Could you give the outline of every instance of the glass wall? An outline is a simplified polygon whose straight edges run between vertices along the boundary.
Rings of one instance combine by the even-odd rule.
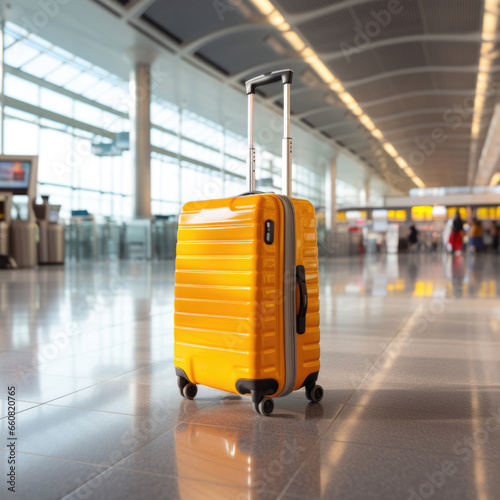
[[[347,183],[339,179],[336,179],[336,199],[338,207],[349,206],[363,206],[363,192]]]
[[[132,216],[133,173],[129,151],[116,155],[94,154],[93,145],[111,143],[119,132],[128,132],[128,82],[63,50],[11,23],[5,25],[5,43],[4,154],[39,155],[38,194],[49,194],[53,203],[62,205],[61,216],[67,217],[75,210],[85,209],[94,215],[124,218]],[[246,138],[194,113],[154,96],[151,105],[151,144],[152,214],[157,215],[177,214],[185,201],[236,195],[245,191]],[[294,194],[309,199],[317,206],[324,206],[324,184],[322,175],[302,165],[294,165]],[[281,159],[257,145],[257,184],[264,190],[279,190],[281,186]]]

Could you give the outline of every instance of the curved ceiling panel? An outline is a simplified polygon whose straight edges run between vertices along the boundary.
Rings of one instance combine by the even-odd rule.
[[[267,30],[266,29],[239,33],[220,38],[207,44],[197,51],[196,54],[228,74],[235,73],[260,63],[269,63],[273,61],[278,65],[282,55],[271,44],[267,43],[269,34]]]
[[[336,98],[335,97],[332,91],[320,89],[306,93],[299,94],[291,100],[291,109],[293,114],[312,113],[311,116],[317,113],[313,110],[331,109],[331,100]],[[338,117],[345,117],[346,111],[344,107],[343,107],[338,110]]]
[[[421,10],[424,23],[428,33],[459,33],[480,32],[482,23],[482,9],[484,4],[484,0],[420,0]]]
[[[359,5],[351,9],[359,26],[368,37],[373,41],[386,38],[390,38],[413,34],[419,34],[424,33],[425,28],[422,21],[419,2],[414,1],[410,2],[406,1],[398,2],[397,7],[395,2],[392,2],[390,6],[387,0],[378,0]]]
[[[386,132],[396,129],[408,127],[420,123],[441,123],[443,127],[449,127],[452,123],[449,121],[445,121],[445,112],[438,112],[434,113],[430,113],[419,115],[410,115],[408,116],[385,121],[381,125]],[[472,115],[463,121],[469,123],[469,128],[472,121]]]
[[[293,14],[307,12],[334,4],[340,4],[346,1],[344,0],[280,0],[275,2],[282,12]]]
[[[332,60],[327,63],[330,68],[336,77],[346,81],[370,76],[377,73],[384,72],[384,69],[380,62],[376,59],[375,51],[364,51],[351,57]]]
[[[215,7],[213,3],[202,0],[168,0],[168,2],[157,0],[143,14],[144,19],[148,21],[170,36],[181,42],[185,42],[207,34],[213,31],[226,27],[234,26],[242,23],[246,20],[244,16],[238,9],[226,9],[223,16]]]
[[[428,59],[428,64],[431,65],[440,66],[477,65],[479,60],[480,43],[476,42],[443,42],[424,42],[424,46]]]
[[[356,30],[357,24],[350,9],[346,9],[306,22],[297,26],[298,30],[302,33],[315,48],[315,50],[322,52],[329,52],[340,51],[347,46],[355,45],[354,38],[357,32]],[[331,28],[335,25],[335,29]]]

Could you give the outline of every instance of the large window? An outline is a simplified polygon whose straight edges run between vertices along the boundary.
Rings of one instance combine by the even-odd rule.
[[[85,209],[95,215],[123,218],[132,216],[134,176],[129,151],[116,156],[96,155],[92,145],[112,142],[117,132],[128,132],[128,82],[71,54],[12,23],[5,25],[5,62],[4,154],[39,154],[38,194],[50,194],[52,203],[62,204],[61,216],[68,217],[72,210]],[[151,106],[151,146],[152,214],[177,214],[184,202],[191,200],[236,195],[245,190],[246,139],[217,124],[187,110],[153,96]],[[294,165],[294,194],[310,199],[315,205],[322,205],[324,199],[323,182],[319,174],[301,165]],[[259,163],[256,177],[264,190],[279,190],[281,185],[281,160],[257,144]]]

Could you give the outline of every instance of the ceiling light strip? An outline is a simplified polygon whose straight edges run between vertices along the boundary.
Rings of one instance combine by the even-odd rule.
[[[394,147],[389,142],[385,142],[383,134],[374,124],[368,115],[364,113],[362,109],[350,93],[345,91],[344,86],[340,82],[320,59],[313,49],[307,46],[298,33],[292,30],[282,15],[269,0],[250,0],[253,4],[266,19],[279,30],[283,32],[283,36],[297,52],[299,52],[303,60],[309,64],[318,75],[329,87],[332,91],[336,92],[339,98],[345,105],[359,120],[371,134],[375,138],[380,141],[385,151],[394,159],[396,163],[415,184],[422,189],[425,185],[407,164]],[[499,0],[485,0],[486,3],[491,2],[497,3]],[[492,21],[489,20],[489,29],[493,29]],[[496,23],[494,27],[496,30]]]
[[[494,53],[495,44],[493,40],[495,39],[499,25],[499,20],[498,13],[500,0],[485,0],[483,18],[480,55],[477,78],[473,117],[471,130],[472,138],[476,140],[481,131],[481,117],[484,107],[490,81],[490,75]]]

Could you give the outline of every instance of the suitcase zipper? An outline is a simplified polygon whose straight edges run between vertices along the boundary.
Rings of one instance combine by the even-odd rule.
[[[295,217],[295,211],[293,203],[287,196],[281,195],[276,195],[281,201],[284,211],[284,260],[283,283],[283,318],[285,373],[285,381],[281,392],[276,396],[284,396],[292,392],[296,384],[297,372],[297,352],[296,329],[296,240]]]

